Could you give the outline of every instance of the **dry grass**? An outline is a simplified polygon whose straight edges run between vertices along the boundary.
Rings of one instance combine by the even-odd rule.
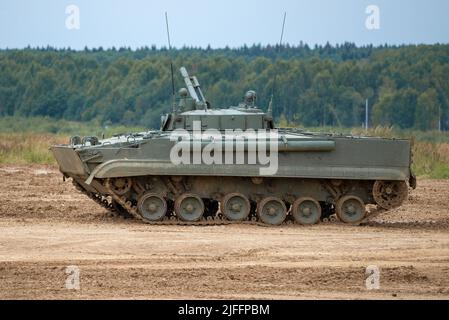
[[[15,134],[7,133],[9,134],[0,134],[0,163],[7,164],[54,164],[56,163],[49,149],[50,145],[68,142],[68,136],[49,134],[31,134],[27,133]]]
[[[392,138],[396,136],[396,134],[393,127],[385,126],[377,126],[373,128],[370,128],[367,132],[365,129],[361,128],[354,128],[351,130],[351,134],[355,135],[359,135],[361,136],[365,135],[377,137]]]
[[[413,167],[416,173],[420,176],[432,178],[440,178],[449,179],[449,144],[447,143],[415,142],[413,149]]]

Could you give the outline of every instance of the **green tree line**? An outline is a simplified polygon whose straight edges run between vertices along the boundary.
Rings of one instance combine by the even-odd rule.
[[[104,124],[137,125],[154,128],[159,126],[160,114],[171,110],[170,59],[176,70],[185,65],[190,72],[198,77],[206,97],[214,107],[226,107],[238,104],[246,90],[255,89],[258,94],[258,105],[266,110],[271,95],[274,90],[274,116],[295,125],[312,126],[334,126],[351,127],[363,125],[365,115],[365,99],[370,103],[370,124],[392,126],[407,129],[432,130],[438,129],[449,130],[449,45],[389,46],[368,46],[358,47],[350,43],[334,46],[329,45],[310,47],[302,43],[297,46],[263,46],[259,45],[220,49],[183,47],[169,51],[165,48],[146,47],[135,50],[124,48],[73,50],[69,49],[39,48],[28,48],[20,50],[0,50],[0,116],[14,116],[27,117],[44,116],[60,119],[80,121],[99,121]],[[183,87],[183,81],[176,71],[175,77],[177,89]]]

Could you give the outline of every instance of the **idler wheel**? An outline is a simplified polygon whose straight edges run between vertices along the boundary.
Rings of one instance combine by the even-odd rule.
[[[292,209],[292,214],[296,222],[303,225],[311,225],[315,224],[319,222],[321,217],[321,207],[318,201],[312,198],[306,197],[297,199],[293,204]]]
[[[245,220],[248,216],[250,212],[251,207],[250,202],[247,197],[242,194],[238,193],[231,193],[226,195],[223,199],[221,203],[221,210],[224,216],[228,219],[232,221],[241,221]]]
[[[364,202],[358,197],[349,195],[343,197],[339,199],[336,205],[336,211],[338,218],[342,221],[346,223],[355,223],[360,222],[364,218],[366,214],[366,210]]]
[[[194,194],[183,194],[176,199],[175,204],[175,212],[178,217],[183,221],[192,222],[199,221],[203,215],[205,208],[204,203],[200,197]]]
[[[145,193],[139,198],[138,203],[138,209],[141,215],[145,220],[154,222],[155,221],[161,221],[166,214],[167,210],[167,204],[164,198],[157,194],[153,193]]]
[[[402,181],[375,181],[373,188],[373,195],[374,199],[379,206],[384,209],[393,209],[401,206],[403,202],[407,200],[408,196],[408,188],[406,182]]]
[[[284,203],[281,199],[274,197],[267,197],[258,204],[257,211],[259,218],[263,223],[271,225],[278,225],[282,224],[286,217],[287,213],[287,209]]]
[[[132,185],[132,179],[130,178],[115,178],[109,180],[109,184],[113,192],[118,195],[121,196],[125,194],[131,189]]]

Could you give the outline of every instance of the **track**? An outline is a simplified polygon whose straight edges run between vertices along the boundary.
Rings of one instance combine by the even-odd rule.
[[[232,221],[228,219],[219,211],[212,216],[202,217],[199,221],[191,222],[180,219],[174,214],[170,212],[162,219],[159,221],[150,221],[146,219],[139,213],[138,208],[129,201],[127,201],[126,197],[115,194],[109,180],[105,180],[105,185],[111,196],[107,197],[92,193],[85,190],[77,182],[72,181],[76,189],[101,206],[117,216],[127,217],[131,217],[144,223],[152,225],[160,225],[199,226],[230,225],[237,224],[263,226],[267,227],[270,226],[260,221],[256,215],[250,215],[246,220],[240,221]],[[371,210],[367,210],[366,217],[362,220],[351,225],[364,225],[368,223],[377,216],[388,211],[377,206],[371,206]],[[332,214],[332,215],[321,220],[321,223],[343,224],[339,220],[336,214]],[[281,225],[290,225],[295,223],[290,214],[287,218]],[[113,201],[121,206],[125,210],[115,210],[113,203]]]

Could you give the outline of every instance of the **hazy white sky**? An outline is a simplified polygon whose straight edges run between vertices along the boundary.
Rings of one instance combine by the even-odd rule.
[[[184,45],[222,47],[228,45],[232,47],[255,43],[274,44],[279,41],[283,12],[287,12],[285,43],[298,44],[301,40],[310,45],[315,44],[353,42],[359,45],[372,43],[374,44],[449,43],[449,0],[443,0],[189,0],[178,1],[170,0],[35,0],[0,0],[0,48],[22,48],[28,45],[41,46],[70,47],[81,50],[84,46],[93,47],[129,46],[133,48],[154,44],[159,47],[167,45],[164,12],[168,11],[170,22],[172,44],[177,47]],[[380,30],[369,30],[364,26],[368,15],[365,11],[368,5],[377,5],[380,10]],[[69,30],[66,26],[66,7],[72,4],[80,8],[80,30]]]

